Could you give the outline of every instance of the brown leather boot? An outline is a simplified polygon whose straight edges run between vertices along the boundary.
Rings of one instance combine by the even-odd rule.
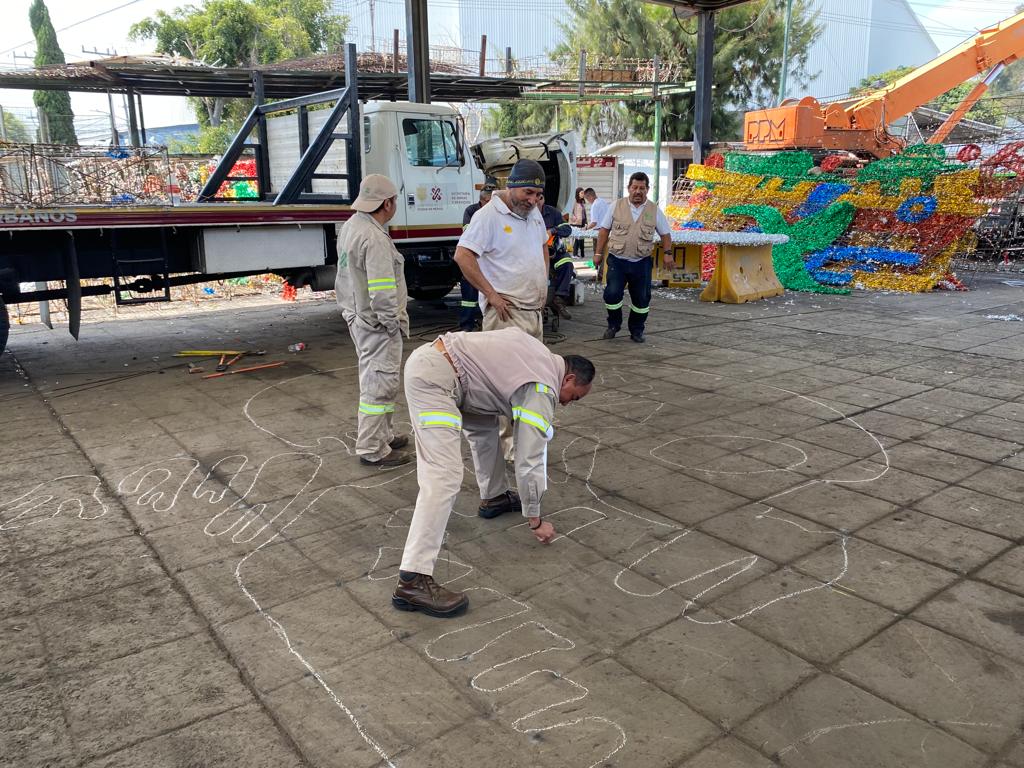
[[[392,603],[395,608],[406,611],[421,611],[431,616],[445,618],[457,616],[466,610],[469,602],[465,594],[449,590],[437,584],[430,575],[416,574],[408,582],[400,576],[392,598]]]
[[[556,295],[553,299],[552,303],[558,315],[562,318],[567,320],[571,320],[571,315],[567,309],[566,299],[564,297]]]

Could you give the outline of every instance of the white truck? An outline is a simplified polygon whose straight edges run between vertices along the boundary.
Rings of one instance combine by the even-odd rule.
[[[6,303],[39,302],[46,323],[48,300],[67,300],[70,332],[78,339],[82,296],[113,293],[118,304],[169,301],[171,286],[273,272],[297,286],[334,287],[336,225],[348,218],[363,173],[383,173],[396,182],[402,198],[390,232],[406,261],[406,276],[412,298],[429,299],[446,296],[460,277],[453,259],[465,207],[475,201],[486,175],[502,181],[518,158],[536,158],[547,170],[546,199],[564,210],[571,205],[575,184],[575,137],[571,134],[494,139],[469,147],[458,112],[449,105],[358,101],[354,48],[348,61],[345,89],[256,106],[195,202],[182,203],[171,196],[164,200],[135,202],[121,195],[105,204],[68,202],[0,207],[0,352],[6,343],[9,326]],[[239,158],[254,157],[256,174],[241,181],[255,182],[255,199],[226,199],[223,191],[241,180],[231,174]],[[52,177],[74,182],[75,163],[66,163]],[[0,162],[0,185],[18,182]]]

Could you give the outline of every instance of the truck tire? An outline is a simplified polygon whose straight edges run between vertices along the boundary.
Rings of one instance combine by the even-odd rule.
[[[1,295],[0,298],[0,355],[4,352],[8,340],[10,323],[7,307]]]

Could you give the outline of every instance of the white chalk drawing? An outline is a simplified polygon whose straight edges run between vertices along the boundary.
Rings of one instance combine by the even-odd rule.
[[[100,478],[96,475],[74,474],[61,476],[49,481],[39,483],[30,490],[12,499],[0,502],[0,532],[20,529],[51,521],[60,516],[73,516],[82,520],[95,520],[107,514],[108,508],[100,496],[101,484]]]
[[[397,768],[389,751],[292,641],[287,628],[264,607],[245,581],[245,566],[265,548],[284,539],[288,530],[327,494],[342,488],[376,490],[410,475],[416,467],[372,471],[370,476],[324,488],[314,485],[327,456],[340,447],[351,457],[355,441],[353,431],[339,429],[339,434],[305,438],[265,423],[260,411],[261,399],[316,380],[310,377],[356,370],[354,365],[296,376],[265,387],[244,402],[242,413],[255,429],[288,447],[257,464],[241,453],[224,456],[205,469],[195,457],[181,455],[150,462],[129,472],[117,485],[117,492],[136,505],[170,517],[183,500],[209,505],[203,529],[205,535],[249,548],[234,567],[236,585],[287,650],[312,677],[386,767]],[[796,520],[776,515],[770,501],[819,483],[871,483],[889,470],[889,459],[882,442],[857,422],[831,406],[795,392],[762,384],[750,384],[781,392],[827,410],[876,444],[882,467],[869,478],[812,478],[760,500],[754,519],[767,524],[791,526],[802,535],[837,537],[841,554],[833,577],[809,587],[777,595],[728,616],[709,619],[695,611],[703,599],[752,570],[760,559],[754,554],[709,563],[653,588],[630,585],[630,577],[649,585],[639,571],[647,561],[684,545],[692,530],[672,521],[646,516],[604,497],[592,482],[603,433],[647,423],[667,405],[637,395],[657,395],[654,383],[629,383],[625,375],[614,370],[601,374],[601,382],[617,378],[628,390],[603,393],[602,402],[618,405],[636,399],[642,412],[618,420],[570,441],[561,450],[565,479],[551,479],[552,485],[578,481],[593,499],[592,504],[566,507],[546,514],[580,517],[583,521],[562,531],[552,545],[588,533],[601,524],[625,519],[643,527],[626,552],[634,550],[658,528],[666,538],[649,545],[613,577],[614,588],[636,599],[683,598],[681,616],[690,621],[710,625],[738,622],[779,602],[838,584],[848,571],[849,557],[843,532],[810,528]],[[594,750],[603,754],[586,767],[593,768],[609,760],[629,743],[625,729],[612,719],[585,711],[589,688],[561,673],[550,659],[574,649],[577,643],[529,616],[530,605],[489,587],[468,586],[463,589],[511,606],[496,618],[468,623],[438,635],[424,644],[423,653],[435,663],[478,663],[470,682],[473,691],[493,697],[535,678],[547,678],[556,690],[549,703],[515,717],[511,726],[524,736],[577,727],[595,727],[607,734],[606,745]],[[711,476],[792,473],[810,460],[805,450],[784,441],[748,435],[712,433],[679,437],[650,449],[651,460]],[[66,475],[0,504],[0,531],[13,531],[65,516],[91,521],[108,513],[100,494],[101,480],[93,475]],[[713,460],[692,468],[666,456],[665,449],[688,440],[761,443],[793,452],[785,466],[744,470],[715,468]],[[395,576],[402,547],[381,544],[368,554],[368,581],[389,583]],[[840,730],[912,722],[898,719],[844,723],[812,730],[778,752],[779,756]],[[290,473],[294,480],[286,493],[262,493],[263,478],[298,462],[306,471]],[[475,571],[472,565],[449,557],[450,583],[466,579]],[[393,510],[383,527],[403,530],[409,507]],[[503,682],[507,669],[528,661],[537,667]],[[673,368],[674,372],[721,381],[719,375]],[[946,724],[1001,728],[998,724],[948,720]],[[568,454],[580,440],[590,448],[569,459]],[[689,585],[704,585],[691,594],[682,594]],[[955,679],[943,670],[952,685],[959,689]]]
[[[334,705],[343,712],[363,740],[389,768],[396,768],[387,751],[367,730],[361,721],[313,664],[294,645],[285,626],[266,610],[245,583],[243,569],[247,562],[266,547],[281,539],[289,527],[296,522],[326,494],[343,487],[372,488],[392,483],[404,475],[370,481],[361,481],[339,485],[317,491],[309,498],[302,498],[321,470],[323,460],[318,454],[291,451],[273,455],[256,467],[249,480],[239,483],[238,478],[246,475],[250,465],[246,456],[234,455],[220,460],[210,469],[204,471],[197,460],[187,457],[175,457],[162,461],[151,462],[129,473],[118,485],[118,492],[129,498],[135,497],[135,504],[159,512],[171,512],[180,499],[188,497],[214,506],[224,504],[230,489],[235,497],[226,509],[216,511],[204,527],[204,533],[210,537],[226,536],[234,543],[253,543],[262,536],[261,541],[239,560],[234,570],[234,577],[238,587],[288,650],[324,690]],[[308,478],[303,479],[300,472],[290,473],[302,484],[292,495],[271,506],[259,500],[252,504],[247,500],[265,469],[302,458],[310,463]],[[226,481],[217,476],[218,470],[231,471]]]
[[[513,622],[532,610],[527,604],[493,589],[484,587],[470,587],[466,592],[489,593],[514,605],[510,612],[489,620],[478,622],[443,633],[426,645],[425,654],[436,662],[458,662],[477,659],[504,640],[517,635],[524,635],[526,630],[535,629],[548,643],[490,665],[475,674],[470,680],[471,688],[483,693],[494,694],[511,689],[534,677],[546,677],[566,684],[572,689],[569,696],[528,712],[512,721],[512,728],[525,735],[536,734],[593,722],[616,733],[612,749],[586,767],[592,768],[606,762],[627,744],[627,733],[618,723],[603,716],[582,715],[552,723],[543,724],[545,714],[563,707],[570,707],[573,712],[578,711],[577,704],[587,698],[590,692],[587,687],[546,666],[532,670],[507,683],[487,686],[481,680],[519,662],[546,654],[570,651],[576,647],[574,642],[536,620],[525,620],[510,626],[502,622]],[[445,655],[439,649],[447,642],[454,643],[464,633],[493,626],[494,630],[485,634],[489,639],[478,646],[479,640],[466,640],[472,649]],[[508,644],[519,651],[530,648],[526,641],[520,638]]]

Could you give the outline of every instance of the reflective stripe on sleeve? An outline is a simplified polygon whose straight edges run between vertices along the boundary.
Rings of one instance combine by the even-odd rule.
[[[395,410],[395,406],[393,403],[385,404],[373,404],[360,401],[358,411],[368,415],[380,415],[388,413],[393,413]]]
[[[541,383],[536,383],[536,392],[547,394],[552,392],[551,388]]]
[[[543,433],[548,440],[552,439],[554,434],[553,427],[544,417],[537,413],[521,407],[516,407],[512,408],[513,420],[520,420],[533,426]]]
[[[556,269],[566,264],[571,264],[573,260],[571,257],[566,257],[561,259],[554,263],[553,268]]]
[[[466,308],[475,308],[479,306],[478,302],[462,300],[460,303],[461,307]]]
[[[420,426],[425,427],[446,427],[458,430],[462,428],[462,420],[460,415],[444,412],[429,411],[427,412],[419,412],[418,417]]]

